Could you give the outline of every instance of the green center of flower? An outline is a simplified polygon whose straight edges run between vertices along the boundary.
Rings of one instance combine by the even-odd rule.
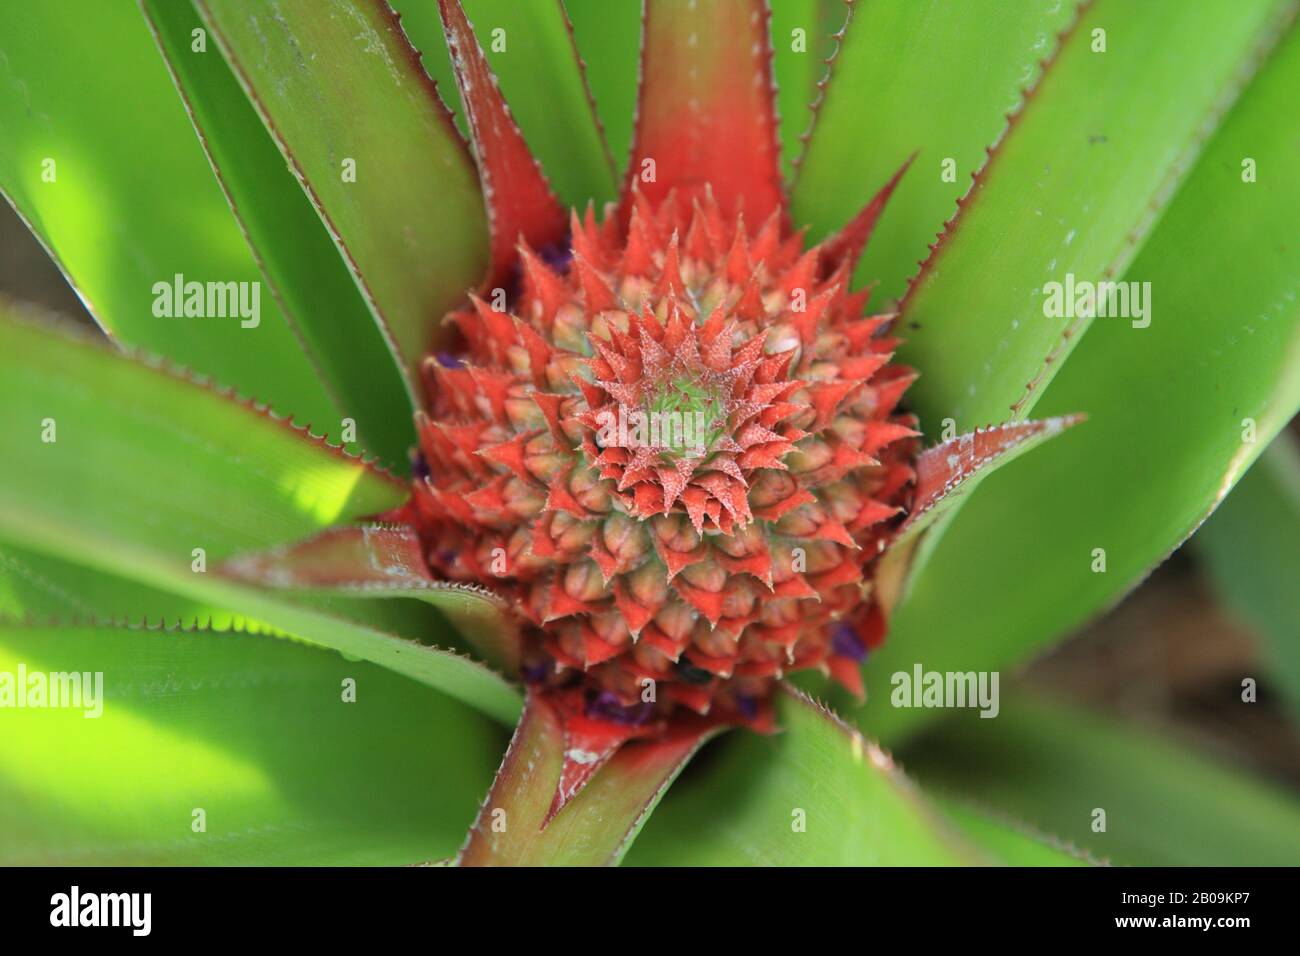
[[[722,400],[715,389],[693,378],[681,377],[661,385],[647,397],[645,409],[652,433],[651,443],[660,449],[662,454],[671,459],[706,456],[725,429],[727,415]]]

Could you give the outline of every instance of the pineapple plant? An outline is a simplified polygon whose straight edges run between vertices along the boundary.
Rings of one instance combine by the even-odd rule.
[[[1284,106],[1300,87],[1296,3],[875,3],[658,0],[612,4],[573,0],[158,0],[105,4],[63,1],[3,17],[0,185],[111,341],[102,343],[14,302],[1,323],[11,454],[0,482],[0,817],[7,861],[531,864],[1263,862],[1294,857],[1295,797],[1014,686],[1003,702],[999,677],[1121,598],[1204,520],[1296,411],[1296,119]],[[1158,811],[1164,792],[1140,762],[1165,751],[1173,779],[1201,788],[1222,838],[1201,856]],[[1294,629],[1268,576],[1250,581],[1248,609],[1278,605],[1262,629]],[[1216,518],[1210,547],[1220,555],[1251,534]],[[917,790],[884,746],[900,751],[935,793]],[[1285,479],[1260,491],[1294,519]],[[1133,763],[1089,772],[1097,747]],[[1195,56],[1196,77],[1169,67]]]

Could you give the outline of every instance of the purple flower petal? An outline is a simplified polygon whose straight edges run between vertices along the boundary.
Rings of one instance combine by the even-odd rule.
[[[867,648],[853,627],[845,622],[840,622],[835,627],[832,634],[832,649],[835,654],[860,662],[867,658]]]

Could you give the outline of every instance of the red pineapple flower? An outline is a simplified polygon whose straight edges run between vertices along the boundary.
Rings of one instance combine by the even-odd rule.
[[[765,4],[754,4],[747,28],[717,22],[715,76],[687,78],[674,74],[674,34],[648,21],[640,115],[628,188],[617,209],[564,216],[514,125],[459,4],[443,1],[442,10],[493,223],[493,262],[484,287],[451,317],[462,343],[423,365],[429,408],[417,420],[422,451],[411,503],[400,517],[417,525],[434,575],[483,585],[512,598],[524,623],[520,656],[525,680],[558,703],[580,758],[562,781],[556,808],[626,738],[658,734],[673,722],[704,719],[769,727],[772,682],[793,670],[820,668],[860,694],[859,661],[885,631],[872,577],[914,480],[915,420],[897,407],[914,374],[891,362],[890,316],[866,314],[869,290],[850,291],[850,275],[897,177],[837,237],[809,249],[790,226],[779,174]]]
[[[803,245],[782,228],[779,210],[751,235],[740,215],[728,218],[707,188],[685,213],[675,191],[657,205],[638,192],[626,227],[573,217],[566,256],[547,260],[520,244],[521,283],[506,312],[477,297],[453,317],[467,344],[463,354],[427,362],[430,410],[418,423],[428,477],[416,484],[414,503],[436,573],[513,593],[532,633],[527,661],[536,679],[558,688],[577,680],[598,693],[603,706],[668,715],[676,706],[753,718],[775,677],[801,668],[827,668],[855,689],[863,647],[882,635],[871,593],[872,564],[886,544],[912,475],[913,420],[895,409],[912,373],[889,363],[893,340],[882,334],[889,317],[863,315],[866,294],[846,290],[852,254]],[[656,707],[640,708],[652,687]]]

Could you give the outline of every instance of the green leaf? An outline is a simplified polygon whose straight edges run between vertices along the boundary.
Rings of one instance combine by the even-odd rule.
[[[994,861],[1013,866],[1086,866],[1095,862],[1077,848],[1054,837],[1046,835],[1019,821],[983,810],[977,810],[964,801],[936,797],[935,801],[943,810],[950,821],[957,826],[964,838],[981,849]]]
[[[0,619],[43,621],[51,620],[114,623],[137,626],[209,626],[220,630],[262,631],[265,626],[249,618],[124,578],[98,571],[5,542],[0,542]]]
[[[480,282],[486,268],[487,226],[473,163],[420,62],[385,3],[324,0],[310,4],[270,0],[252,6],[239,0],[195,0],[200,14],[330,231],[377,319],[395,343],[411,377],[439,329],[441,317]],[[344,178],[348,161],[355,162],[355,182]]]
[[[998,719],[953,719],[910,747],[905,756],[910,771],[926,786],[969,797],[1075,842],[1096,856],[1122,865],[1291,865],[1300,853],[1300,803],[1293,795],[1232,768],[1218,765],[1179,749],[1153,733],[1097,717],[1081,710],[1022,696],[1005,695]],[[1105,810],[1105,832],[1092,832],[1095,810]]]
[[[45,623],[112,624],[146,627],[197,627],[288,636],[288,632],[246,613],[248,605],[242,592],[225,591],[222,595],[228,604],[213,603],[217,591],[195,588],[182,594],[12,544],[0,540],[0,619]],[[473,593],[463,596],[459,592],[441,602],[441,613],[406,602],[343,601],[315,602],[316,608],[334,617],[313,619],[306,627],[354,628],[358,623],[392,638],[405,638],[411,650],[432,639],[454,644],[456,635],[449,631],[447,621],[469,637],[488,626],[485,604],[495,612],[496,605]],[[464,669],[473,678],[478,671],[469,662],[456,658],[443,668],[452,672]],[[501,719],[508,722],[517,711],[517,704],[501,710]],[[293,612],[293,608],[280,607],[277,615]],[[490,699],[495,697],[495,688],[489,687]]]
[[[915,150],[920,152],[912,172],[901,181],[856,272],[858,284],[880,279],[879,293],[889,300],[901,295],[941,222],[949,217],[986,157],[985,149],[1006,125],[1006,114],[1018,106],[1021,91],[1038,77],[1041,60],[1052,52],[1056,34],[1071,22],[1077,3],[1072,0],[964,0],[958,4],[945,0],[877,0],[852,4],[846,33],[831,64],[830,81],[814,121],[793,189],[793,217],[796,225],[810,225],[815,238],[836,233]],[[945,178],[945,161],[951,160],[951,175]],[[988,422],[963,423],[963,429]]]
[[[1261,643],[1272,672],[1295,712],[1300,713],[1300,647],[1295,628],[1300,619],[1300,592],[1295,585],[1300,579],[1300,445],[1285,431],[1278,436],[1196,536],[1197,552],[1208,566],[1212,580],[1227,604],[1247,623]]]
[[[46,509],[77,517],[83,535],[120,536],[156,553],[173,552],[176,565],[189,569],[192,548],[203,547],[210,563],[245,549],[283,543],[330,525],[394,508],[406,499],[402,482],[317,440],[254,405],[236,400],[150,358],[132,360],[116,355],[86,337],[8,318],[0,323],[0,404],[10,418],[14,455],[4,472],[2,498],[11,521],[39,528]]]
[[[1098,0],[1087,9],[1000,142],[904,300],[899,330],[907,337],[898,357],[924,373],[908,395],[928,434],[937,431],[942,419],[954,419],[958,431],[1026,414],[1090,323],[1066,307],[1045,315],[1054,300],[1046,283],[1110,281],[1122,274],[1213,129],[1297,7],[1292,0],[1243,4],[1188,4],[1175,0]]]
[[[581,209],[592,199],[598,210],[616,195],[616,181],[622,170],[616,170],[607,148],[561,0],[464,0],[463,5],[514,118],[562,203]],[[447,102],[459,104],[436,3],[431,0],[400,0],[393,4],[402,16],[402,25],[415,45],[423,51],[425,63]]]
[[[548,818],[568,746],[559,711],[544,699],[532,694],[492,787],[457,861],[461,866],[617,865],[673,780],[699,747],[715,730],[680,730],[654,742],[637,742],[623,746],[548,823]]]
[[[405,864],[454,852],[491,774],[501,742],[498,728],[468,708],[377,667],[290,642],[229,632],[174,632],[120,628],[26,628],[0,628],[0,689],[6,676],[75,672],[89,689],[102,674],[102,714],[88,720],[95,707],[0,709],[0,863],[7,865],[202,865]],[[354,681],[355,701],[344,701],[347,680]]]
[[[809,132],[813,117],[812,105],[821,94],[820,83],[827,75],[827,62],[836,50],[835,34],[846,24],[846,11],[852,8],[835,0],[789,0],[771,6],[771,27],[774,78],[776,87],[782,149],[782,167],[788,178],[804,147],[804,138]]]
[[[800,693],[784,686],[776,701],[780,732],[769,738],[745,731],[731,734],[712,751],[701,755],[698,770],[671,790],[627,856],[633,865],[950,865],[978,860],[882,751]]]
[[[193,34],[203,26],[191,3],[172,0],[143,0],[143,8],[214,170],[265,273],[276,300],[301,341],[343,416],[353,420],[360,445],[392,467],[406,469],[409,449],[416,442],[412,420],[415,389],[405,378],[393,344],[386,340],[309,199],[289,168],[227,65],[215,49],[194,50]]]
[[[59,4],[3,5],[0,15],[0,189],[44,245],[99,323],[118,341],[160,353],[318,428],[335,431],[340,417],[272,297],[259,288],[259,324],[245,328],[241,318],[160,317],[154,314],[155,283],[172,283],[179,273],[186,281],[251,283],[263,279],[209,166],[139,10],[132,3],[70,0]]]
[[[920,665],[938,671],[996,670],[1020,662],[1114,603],[1197,527],[1300,405],[1300,245],[1292,241],[1300,212],[1295,113],[1287,108],[1300,86],[1300,36],[1293,30],[1227,120],[1125,279],[1150,282],[1156,302],[1150,327],[1135,329],[1125,319],[1096,322],[1035,411],[1039,415],[1086,411],[1090,420],[991,476],[962,508],[891,625],[889,641],[865,663],[869,703],[855,717],[869,733],[891,743],[937,713],[933,710],[892,708],[888,704],[890,674]],[[1257,182],[1242,181],[1242,157],[1253,157],[1262,172]],[[1253,437],[1242,423],[1254,421]]]
[[[571,22],[576,42],[615,166],[619,177],[626,170],[630,154],[638,89],[638,68],[641,46],[642,12],[640,3],[611,3],[607,0],[564,0],[564,7]]]
[[[383,665],[476,704],[504,722],[512,722],[519,710],[519,695],[498,676],[467,659],[393,634],[387,602],[297,600],[225,581],[210,571],[221,561],[243,551],[264,549],[306,536],[321,528],[389,510],[407,497],[404,485],[248,405],[242,405],[160,368],[149,368],[91,345],[14,321],[0,321],[0,405],[12,417],[14,455],[0,474],[0,536],[24,546],[220,607],[233,608],[295,635]]]

